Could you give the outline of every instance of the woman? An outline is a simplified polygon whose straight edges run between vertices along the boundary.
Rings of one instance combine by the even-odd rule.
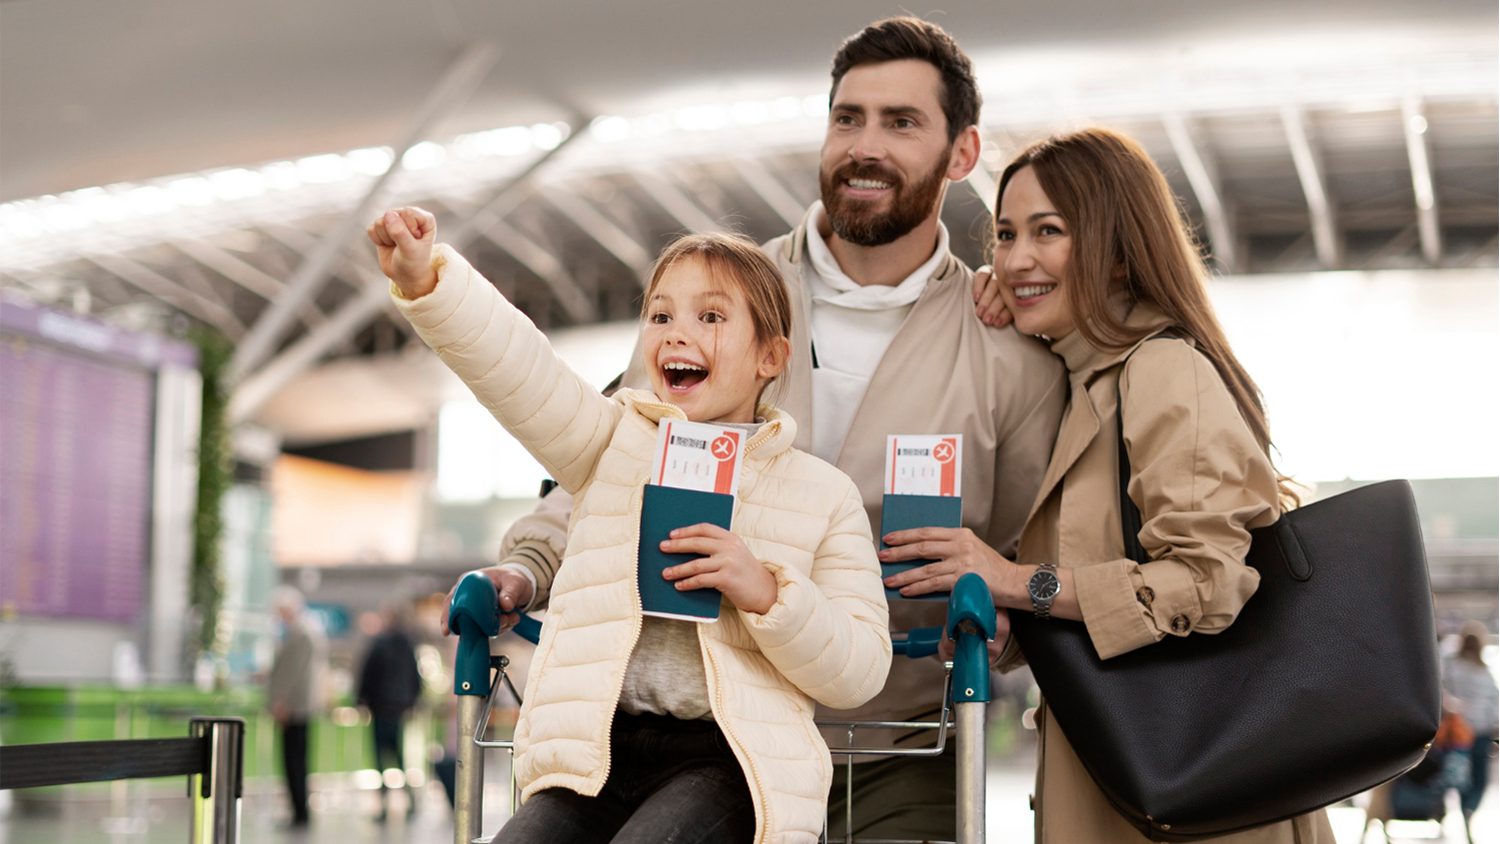
[[[937,561],[886,580],[906,596],[947,589],[961,572],[975,570],[985,577],[999,606],[1036,612],[1058,624],[1084,623],[1102,660],[1172,637],[1225,630],[1257,588],[1258,574],[1243,563],[1253,528],[1273,523],[1292,494],[1272,466],[1267,422],[1256,386],[1231,351],[1206,295],[1204,268],[1166,181],[1139,144],[1110,131],[1093,129],[1042,141],[1023,152],[1001,176],[995,228],[995,264],[1005,302],[1019,331],[1044,338],[1070,371],[1070,403],[1014,563],[962,530],[922,529],[887,536],[883,562],[928,558]],[[1044,707],[1039,722],[1041,740],[1035,809],[1038,842],[1127,842],[1147,840],[1111,808]],[[1132,469],[1128,492],[1142,513],[1141,543],[1152,560],[1143,565],[1128,559],[1123,547],[1117,487],[1117,404],[1123,404],[1124,434]],[[1322,811],[1218,840],[1240,843],[1334,841]]]

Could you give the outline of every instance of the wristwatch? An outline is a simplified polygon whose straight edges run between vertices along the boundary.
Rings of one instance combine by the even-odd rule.
[[[1041,619],[1049,619],[1052,603],[1061,591],[1061,585],[1056,573],[1057,567],[1055,563],[1042,563],[1027,582],[1027,590],[1036,616]]]

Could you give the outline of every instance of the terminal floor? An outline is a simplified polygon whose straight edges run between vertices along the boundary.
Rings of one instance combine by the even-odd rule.
[[[440,787],[431,782],[419,793],[417,811],[408,819],[400,795],[392,797],[392,818],[383,824],[374,818],[380,806],[375,792],[349,788],[323,789],[314,792],[314,817],[308,829],[289,831],[284,828],[286,809],[281,794],[267,783],[246,790],[240,840],[246,844],[329,844],[356,841],[366,844],[442,844],[453,841],[451,815]],[[68,803],[65,809],[27,810],[14,805],[6,816],[0,809],[0,844],[185,844],[188,840],[187,802],[154,783],[147,787],[132,785],[132,793],[116,794],[116,799]],[[988,840],[1000,844],[1025,844],[1032,841],[1032,818],[1026,802],[1032,786],[1032,771],[1018,763],[992,767],[988,776],[987,824]],[[1456,803],[1445,824],[1403,824],[1392,828],[1392,842],[1465,842]],[[1376,844],[1385,840],[1377,828],[1364,829],[1364,811],[1351,805],[1330,810],[1338,844]],[[509,808],[502,771],[490,771],[485,799],[487,834],[496,830]],[[1475,820],[1475,840],[1481,844],[1500,844],[1500,809],[1493,785]]]

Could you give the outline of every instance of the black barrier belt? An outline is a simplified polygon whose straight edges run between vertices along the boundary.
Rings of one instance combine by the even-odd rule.
[[[89,782],[185,775],[205,772],[208,762],[209,738],[186,738],[102,741],[0,746],[0,790]]]

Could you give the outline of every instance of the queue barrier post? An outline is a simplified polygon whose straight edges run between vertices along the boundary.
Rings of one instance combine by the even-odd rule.
[[[0,746],[0,790],[185,775],[189,776],[189,796],[193,801],[193,820],[190,830],[190,844],[238,844],[243,788],[244,721],[240,718],[191,718],[188,738],[119,740]]]

